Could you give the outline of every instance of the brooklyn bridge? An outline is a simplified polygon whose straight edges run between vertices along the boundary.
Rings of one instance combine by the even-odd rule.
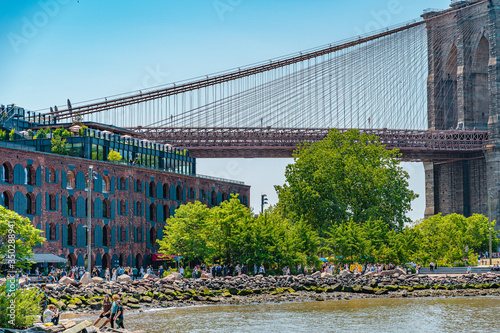
[[[455,1],[448,10],[428,10],[418,19],[376,32],[219,73],[158,87],[85,102],[66,105],[45,111],[60,121],[78,120],[104,122],[135,131],[149,140],[189,149],[192,156],[203,158],[232,157],[289,157],[300,142],[322,140],[331,128],[343,130],[355,128],[378,136],[387,148],[400,148],[403,160],[424,162],[426,183],[426,216],[438,213],[487,214],[488,195],[492,200],[492,218],[500,217],[500,156],[499,149],[500,127],[498,123],[500,75],[500,0]]]

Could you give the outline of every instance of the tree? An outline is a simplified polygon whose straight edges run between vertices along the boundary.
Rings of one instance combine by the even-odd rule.
[[[107,158],[108,161],[111,161],[118,162],[122,160],[122,157],[120,153],[113,150],[111,150],[108,155]]]
[[[476,260],[477,253],[489,251],[489,225],[488,220],[485,216],[477,214],[467,218],[462,215],[456,214],[452,214],[444,216],[438,214],[420,222],[414,228],[417,235],[418,251],[414,256],[425,264],[434,261],[439,260],[441,264],[452,264],[468,257],[471,262]],[[496,233],[492,233],[492,247],[497,249],[499,241]],[[496,222],[492,221],[492,229]]]
[[[24,218],[17,214],[17,213],[0,206],[0,261],[6,261],[8,265],[12,264],[19,268],[25,268],[30,266],[30,259],[33,255],[32,248],[37,245],[47,240],[41,236],[42,231],[35,228],[28,218]]]
[[[169,218],[165,227],[163,240],[156,240],[160,247],[159,252],[165,254],[181,254],[185,257],[184,261],[191,262],[197,260],[202,261],[213,256],[213,249],[208,246],[208,234],[207,225],[210,211],[208,207],[197,201],[197,202],[179,206],[176,210],[174,217]]]
[[[237,194],[232,194],[230,200],[222,202],[220,206],[213,207],[210,211],[209,227],[210,231],[209,240],[209,244],[216,249],[215,259],[217,259],[222,263],[228,264],[232,263],[236,263],[243,260],[245,251],[242,247],[243,242],[248,225],[251,223],[252,215],[251,211],[245,206],[241,204]]]
[[[54,135],[51,140],[51,151],[56,154],[63,155],[69,155],[69,149],[66,144],[66,139],[62,139],[60,135]]]
[[[289,217],[295,220],[302,218],[309,223],[322,235],[334,224],[351,220],[360,223],[370,220],[382,220],[392,228],[402,230],[404,223],[410,221],[405,215],[411,208],[411,201],[418,196],[408,188],[409,175],[403,170],[398,159],[400,155],[397,150],[386,150],[377,137],[353,129],[341,134],[338,130],[331,130],[324,140],[314,143],[303,143],[293,152],[294,163],[287,166],[285,174],[286,182],[283,186],[276,186],[279,198],[279,208]]]

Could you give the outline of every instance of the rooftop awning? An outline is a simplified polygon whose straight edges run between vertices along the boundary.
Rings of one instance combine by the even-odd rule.
[[[66,258],[62,258],[53,254],[47,253],[35,253],[33,258],[31,260],[35,262],[36,263],[66,263],[67,259]]]

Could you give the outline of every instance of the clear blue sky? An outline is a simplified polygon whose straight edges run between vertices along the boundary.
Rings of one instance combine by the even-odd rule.
[[[30,1],[0,0],[0,20],[2,27],[0,34],[0,67],[2,75],[0,82],[0,104],[12,103],[34,110],[65,104],[67,98],[77,102],[164,84],[240,66],[325,44],[420,17],[425,8],[447,8],[450,0],[359,0],[355,1],[323,0],[309,1],[287,0],[273,1],[251,0],[153,0],[144,1],[52,0]],[[272,185],[284,183],[284,169],[291,159],[225,159],[221,160],[198,160],[198,172],[242,180],[252,186],[252,206],[258,211],[261,193],[267,193],[272,204],[278,200]],[[411,187],[422,196],[413,203],[414,211],[409,215],[414,219],[423,217],[424,205],[424,182],[423,167],[418,164],[404,164],[411,175]]]

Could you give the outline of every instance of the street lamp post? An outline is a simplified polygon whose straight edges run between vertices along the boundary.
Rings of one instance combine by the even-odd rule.
[[[91,208],[92,200],[91,202],[92,181],[94,177],[93,172],[93,166],[91,165],[89,166],[88,175],[88,192],[87,213],[88,218],[87,231],[87,268],[89,273],[92,274],[91,269],[91,217],[92,213]]]
[[[489,221],[489,264],[491,267],[492,263],[492,240],[491,221],[491,192],[492,191],[488,190],[488,203]]]

